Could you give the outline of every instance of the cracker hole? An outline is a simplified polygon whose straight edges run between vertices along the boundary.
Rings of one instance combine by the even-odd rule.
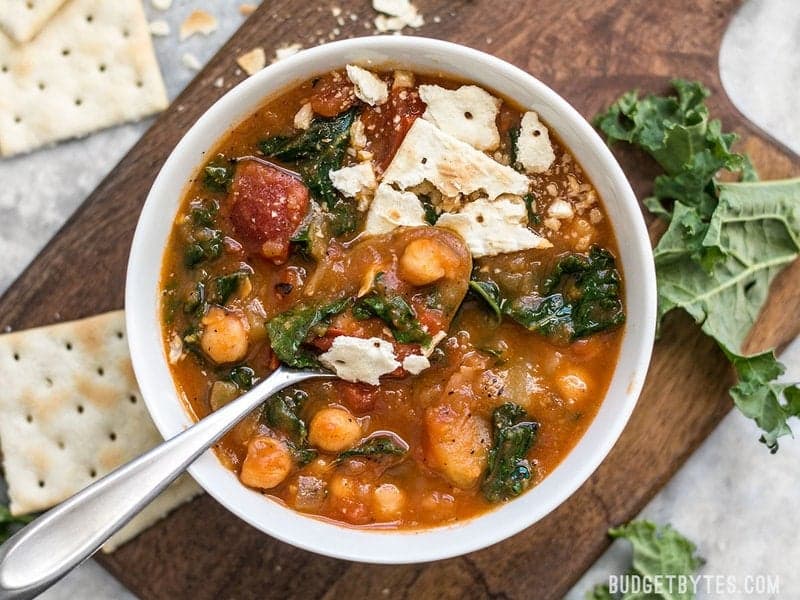
[[[484,216],[481,214],[479,214],[478,216],[477,214],[476,221],[479,223],[483,223],[484,221]]]
[[[428,160],[426,157],[423,157],[421,160],[421,164],[426,164]]]
[[[34,2],[30,0],[26,2],[26,7],[27,9],[32,10],[34,7]]]
[[[123,29],[122,32],[122,34],[124,38],[128,38],[130,35],[130,31],[127,29]]]
[[[136,404],[137,402],[137,397],[134,395],[130,395],[129,398],[129,400],[131,404]]]
[[[97,374],[102,377],[103,376],[105,375],[105,371],[104,371],[103,367],[98,367],[97,370]]]
[[[91,469],[89,472],[90,477],[92,478],[96,478],[97,476],[97,472],[95,469]]]
[[[52,387],[53,385],[53,381],[50,377],[46,377],[45,380],[45,382],[48,387]]]
[[[541,131],[539,130],[534,130],[533,132],[533,136],[536,137],[540,136],[541,135]]]
[[[66,350],[71,351],[73,348],[72,344],[69,342],[68,342],[65,344]]]
[[[118,339],[123,339],[124,336],[123,332],[117,330],[116,335]]]
[[[86,16],[86,21],[89,23],[93,22],[93,15],[90,14]]]
[[[29,415],[26,415],[26,420],[28,423],[32,423],[33,421],[33,417],[31,414],[27,414]]]
[[[13,355],[13,359],[16,361],[18,361],[20,360],[20,356],[18,352],[17,354],[16,351]]]
[[[41,90],[45,90],[46,86],[47,85],[43,82],[39,82],[38,85],[38,89]]]
[[[64,48],[61,53],[63,57],[64,56],[69,56],[71,51],[70,50],[69,48]]]
[[[464,113],[464,117],[468,120],[469,120],[473,119],[473,115],[471,112],[467,111]]]
[[[76,106],[81,106],[82,104],[82,99],[80,98],[76,98],[74,102]]]
[[[20,123],[22,121],[21,117],[17,115],[17,116],[14,117],[14,122],[16,123]]]
[[[117,440],[117,435],[115,432],[111,432],[109,435],[109,439],[113,442]]]
[[[108,67],[104,64],[100,64],[98,68],[100,72],[105,72],[107,68]]]
[[[2,73],[6,73],[9,71],[9,67],[5,64],[0,66],[0,71],[4,72]]]
[[[77,411],[79,414],[83,414],[84,410],[84,406],[82,405],[78,405],[77,407]]]
[[[41,488],[44,488],[45,486],[45,482],[43,480],[39,480],[38,482],[38,486]]]
[[[65,445],[63,441],[58,441],[57,444],[59,449],[61,449],[61,450],[65,449]]]

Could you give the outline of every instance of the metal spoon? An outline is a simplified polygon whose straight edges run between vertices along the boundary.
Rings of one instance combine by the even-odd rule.
[[[335,377],[328,373],[294,370],[281,366],[268,377],[242,396],[209,415],[181,433],[104,477],[49,511],[21,530],[0,547],[0,600],[16,598],[32,598],[51,586],[97,551],[105,541],[120,529],[154,499],[202,454],[235,425],[273,394],[289,386],[310,379]]]

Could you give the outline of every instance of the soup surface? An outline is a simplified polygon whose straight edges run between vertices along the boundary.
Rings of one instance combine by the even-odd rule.
[[[591,423],[605,394],[617,360],[624,319],[623,282],[615,261],[616,243],[600,198],[578,163],[537,115],[478,87],[439,76],[365,70],[350,65],[344,70],[321,75],[273,98],[228,133],[188,187],[165,254],[162,277],[164,347],[177,388],[196,417],[202,417],[235,398],[283,363],[298,368],[323,366],[338,373],[340,379],[309,382],[275,395],[228,434],[215,448],[220,459],[245,484],[297,510],[355,526],[428,527],[474,517],[536,485],[559,464]]]

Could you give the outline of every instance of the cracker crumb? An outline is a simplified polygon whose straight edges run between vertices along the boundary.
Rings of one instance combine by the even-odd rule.
[[[156,9],[161,11],[165,11],[169,9],[172,3],[172,0],[151,0],[151,5]]]
[[[220,76],[221,77],[216,78],[213,83],[213,86],[217,88],[222,88],[224,85],[224,78]]]
[[[374,23],[376,29],[380,32],[396,32],[400,31],[405,27],[418,28],[424,25],[424,19],[415,6],[408,0],[372,0],[373,9],[381,13],[375,18]]]
[[[199,71],[202,67],[202,65],[195,55],[189,52],[185,52],[181,57],[181,61],[184,66],[189,69],[195,71]]]
[[[557,232],[561,228],[561,223],[558,219],[554,218],[547,218],[542,222],[546,227],[552,231]]]
[[[332,6],[331,9],[331,13],[333,17],[338,17],[342,14],[342,10],[340,7],[336,6]]]
[[[236,62],[248,76],[252,75],[265,67],[266,63],[266,55],[264,49],[261,47],[257,47],[237,57]]]
[[[309,128],[311,124],[314,115],[312,107],[310,103],[305,103],[295,115],[293,123],[295,128],[305,130]]]
[[[180,27],[179,38],[181,42],[195,34],[202,34],[207,36],[217,30],[218,24],[217,19],[211,14],[203,10],[195,10],[184,20]]]
[[[302,45],[298,43],[294,43],[292,44],[284,45],[276,49],[274,57],[272,61],[273,63],[282,60],[291,56],[295,54],[302,49]]]
[[[162,19],[158,19],[150,22],[149,25],[149,30],[152,36],[168,36],[171,30],[168,22]]]
[[[603,217],[602,213],[596,208],[592,208],[589,213],[589,219],[592,224],[597,225],[602,221]]]
[[[250,16],[256,10],[257,6],[253,4],[245,3],[239,6],[239,13],[246,17]]]

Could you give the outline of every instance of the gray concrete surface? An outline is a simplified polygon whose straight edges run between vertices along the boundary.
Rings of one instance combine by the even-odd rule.
[[[800,441],[785,440],[777,456],[770,456],[757,441],[757,432],[750,422],[734,413],[729,415],[688,463],[643,512],[643,516],[674,525],[697,542],[701,553],[706,559],[705,575],[734,575],[743,588],[747,574],[778,576],[781,598],[800,598],[800,547],[797,543],[800,514],[792,509],[800,497],[797,466],[800,462]],[[0,275],[0,292],[10,284],[88,194],[144,132],[149,122],[125,125],[21,157],[0,161]],[[750,0],[734,21],[726,38],[721,57],[722,77],[728,93],[744,113],[785,144],[800,152],[800,97],[797,86],[800,75],[800,3],[796,0]],[[169,37],[154,39],[170,97],[174,98],[194,74],[180,63],[183,52],[190,51],[204,63],[243,21],[236,2],[195,2],[176,0],[169,12],[161,13],[146,5],[149,16],[169,20],[173,31]],[[133,596],[91,560],[43,596],[50,600],[78,598],[128,599]],[[580,598],[594,583],[606,581],[609,574],[623,572],[629,559],[625,545],[616,542],[568,595],[569,600]],[[220,28],[209,37],[177,42],[177,28],[187,13],[202,3],[219,18]],[[785,353],[793,377],[800,380],[800,344]],[[761,597],[743,594],[744,589],[717,597]],[[715,596],[701,591],[701,597]]]

